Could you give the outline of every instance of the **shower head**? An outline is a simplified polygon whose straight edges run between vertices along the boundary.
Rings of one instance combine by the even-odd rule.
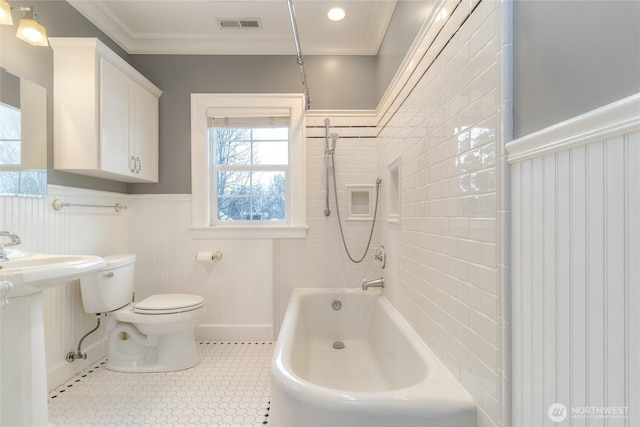
[[[327,147],[327,148],[331,153],[335,152],[335,148],[337,140],[338,140],[339,136],[337,133],[332,133],[328,136],[331,140],[331,147]]]

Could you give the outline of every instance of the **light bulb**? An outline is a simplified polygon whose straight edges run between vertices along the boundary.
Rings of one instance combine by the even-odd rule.
[[[30,44],[36,46],[48,46],[48,44],[45,27],[33,19],[25,18],[20,20],[18,30],[16,34],[17,37]]]
[[[4,0],[0,0],[0,25],[13,25],[13,22],[11,12],[11,8],[9,4]]]
[[[334,21],[338,21],[343,20],[346,14],[344,10],[345,9],[338,7],[330,9],[327,16],[330,20]]]

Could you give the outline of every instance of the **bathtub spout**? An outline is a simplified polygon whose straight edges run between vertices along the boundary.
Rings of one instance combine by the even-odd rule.
[[[384,279],[385,278],[381,277],[377,279],[369,280],[363,279],[362,284],[362,290],[366,290],[370,287],[377,287],[384,288]]]

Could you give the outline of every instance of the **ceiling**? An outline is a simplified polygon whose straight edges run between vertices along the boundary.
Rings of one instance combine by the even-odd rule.
[[[286,0],[67,0],[71,5],[130,54],[222,54],[245,55],[290,55],[296,53],[292,30]],[[302,54],[307,55],[376,55],[383,38],[397,0],[292,0],[296,19]],[[219,20],[243,20],[258,21],[260,28],[242,26],[238,28],[222,26]],[[334,22],[327,18],[328,9],[337,6],[344,7],[347,16],[342,21]]]

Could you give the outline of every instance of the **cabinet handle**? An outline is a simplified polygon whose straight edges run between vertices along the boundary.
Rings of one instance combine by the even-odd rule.
[[[136,163],[137,167],[136,168],[136,172],[137,174],[140,173],[141,169],[141,161],[139,157],[136,157]]]
[[[129,168],[131,173],[135,173],[136,171],[136,158],[133,156],[131,156],[130,159],[130,168]]]

